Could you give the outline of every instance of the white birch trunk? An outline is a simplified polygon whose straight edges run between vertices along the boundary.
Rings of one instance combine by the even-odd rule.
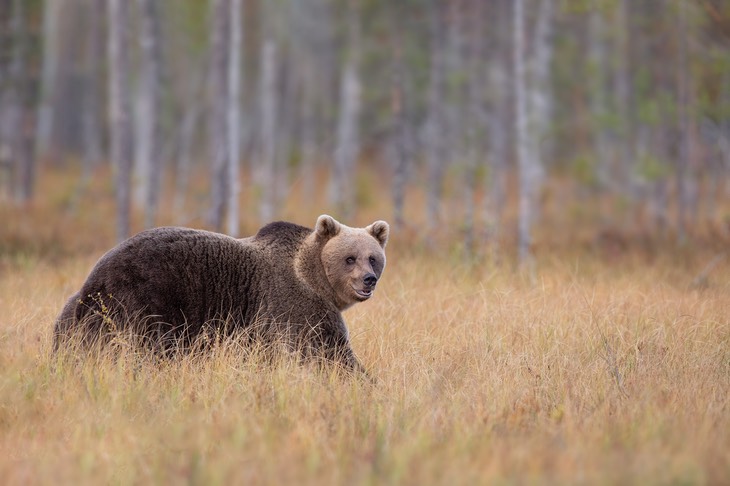
[[[467,260],[473,259],[476,254],[476,209],[477,171],[479,166],[485,164],[483,138],[484,124],[486,120],[485,101],[483,94],[486,81],[483,67],[485,62],[485,38],[482,29],[484,14],[484,5],[480,2],[475,2],[469,16],[460,15],[460,22],[465,32],[464,42],[466,55],[463,64],[462,70],[468,73],[468,81],[466,86],[465,100],[467,108],[464,118],[466,122],[465,126],[466,136],[466,166],[464,184],[464,205],[465,209],[464,230],[464,253]]]
[[[222,231],[228,198],[228,167],[227,118],[228,96],[227,81],[228,71],[227,66],[229,57],[227,51],[229,44],[228,34],[229,30],[230,0],[214,0],[212,4],[210,96],[212,96],[209,132],[212,166],[211,203],[211,224],[216,231]]]
[[[312,66],[306,65],[301,68],[304,70],[303,77],[303,86],[300,101],[299,129],[300,141],[299,139],[301,158],[300,157],[299,176],[302,182],[302,196],[305,201],[309,201],[313,199],[316,165],[316,157],[317,153],[316,140],[316,121],[314,92],[316,91],[316,87],[313,82],[315,78]]]
[[[227,218],[227,231],[229,235],[237,237],[239,233],[239,225],[240,165],[240,107],[241,73],[242,64],[241,59],[242,20],[242,0],[230,0],[230,46],[228,50],[230,56],[228,66],[228,109],[227,118],[228,140],[228,179],[230,185]]]
[[[393,184],[392,188],[395,226],[400,229],[404,224],[404,213],[405,191],[410,163],[410,155],[408,145],[405,106],[404,75],[402,49],[402,37],[397,22],[394,22],[393,31],[394,38],[392,66],[391,106],[392,122],[392,146],[394,159],[393,164]]]
[[[621,124],[618,130],[617,165],[617,176],[622,194],[626,199],[636,199],[634,188],[634,180],[636,153],[632,142],[631,142],[633,127],[630,111],[631,101],[631,85],[629,67],[629,61],[630,57],[629,48],[628,0],[619,0],[612,29],[617,37],[616,46],[616,67],[613,82],[614,97],[616,101],[618,116]]]
[[[438,1],[433,4],[431,22],[431,60],[428,93],[428,114],[425,127],[425,141],[427,169],[427,193],[426,198],[427,230],[430,235],[437,226],[440,219],[440,212],[444,170],[447,162],[445,152],[444,127],[444,99],[446,94],[445,77],[445,34],[444,5]]]
[[[547,145],[544,140],[548,132],[552,105],[549,89],[550,85],[550,66],[552,58],[552,48],[553,0],[541,0],[539,14],[535,31],[533,49],[533,54],[528,75],[528,93],[527,97],[528,107],[528,122],[529,144],[532,176],[533,219],[539,209],[535,204],[535,198],[544,177],[544,166],[543,147]]]
[[[484,217],[486,229],[485,236],[487,245],[491,245],[491,255],[493,262],[497,262],[499,257],[499,241],[501,237],[502,216],[506,202],[506,182],[508,158],[508,144],[511,132],[505,122],[510,116],[509,93],[511,89],[509,71],[510,71],[511,45],[509,16],[512,0],[500,0],[497,4],[497,10],[490,25],[497,38],[496,43],[492,47],[494,54],[492,62],[487,63],[487,79],[490,86],[490,110],[488,114],[487,125],[489,145],[489,166],[486,191],[489,196],[485,198],[485,213]]]
[[[159,66],[160,62],[158,25],[159,21],[155,0],[138,0],[141,13],[140,41],[142,66],[138,88],[136,134],[135,142],[136,156],[137,202],[144,210],[144,227],[149,228],[154,226],[159,198],[161,169],[160,152],[159,105]]]
[[[596,175],[601,186],[605,188],[613,188],[615,184],[614,179],[614,172],[611,166],[611,160],[610,145],[605,120],[608,108],[606,87],[604,82],[606,69],[606,42],[605,38],[606,32],[604,20],[604,12],[596,6],[590,16],[590,33],[589,44],[592,82],[592,86],[590,99],[592,115],[592,135],[597,164]]]
[[[270,38],[263,40],[261,51],[261,74],[259,90],[260,110],[259,168],[260,172],[259,185],[260,200],[259,205],[259,218],[262,223],[270,222],[273,218],[275,213],[275,157],[276,111],[276,81],[277,49],[276,42]]]
[[[330,203],[338,209],[345,218],[353,211],[353,189],[351,184],[359,151],[359,125],[361,94],[361,85],[358,72],[359,44],[358,21],[353,4],[354,0],[350,0],[350,5],[348,15],[349,33],[348,52],[342,74],[336,147],[334,153],[334,164],[333,179],[330,185]]]
[[[20,0],[13,0],[12,5],[12,29],[13,41],[12,64],[12,81],[16,98],[14,102],[17,107],[18,124],[15,139],[12,141],[16,175],[15,180],[15,199],[18,204],[27,204],[33,197],[36,167],[35,158],[36,128],[36,111],[33,105],[37,83],[32,74],[33,53],[29,49],[33,35],[29,18],[28,5]]]
[[[679,41],[679,48],[676,73],[677,79],[677,87],[679,126],[679,151],[677,164],[679,217],[678,226],[678,239],[681,244],[686,242],[694,222],[697,204],[696,187],[692,145],[693,132],[692,106],[692,80],[688,72],[691,68],[688,59],[688,48],[687,5],[682,1],[676,0],[677,16],[677,25]]]
[[[128,11],[129,3],[125,0],[108,0],[108,15],[109,35],[108,39],[109,79],[109,91],[110,139],[111,159],[115,175],[115,182],[117,213],[117,240],[121,241],[130,235],[130,199],[132,148],[130,108],[131,100],[128,77],[129,70],[128,53],[128,28],[129,18]]]
[[[7,192],[10,199],[16,197],[18,164],[23,113],[22,104],[22,77],[24,57],[19,40],[22,28],[21,4],[20,0],[15,0],[8,2],[1,6],[3,16],[0,20],[4,25],[3,40],[11,46],[7,68],[4,73],[2,96],[0,100],[0,157],[8,177]]]
[[[52,137],[54,113],[54,106],[56,94],[56,83],[58,68],[59,25],[60,15],[66,2],[62,0],[46,0],[44,6],[43,29],[43,61],[41,75],[41,101],[38,111],[38,121],[37,146],[39,153],[45,154],[49,151]]]
[[[515,76],[514,85],[517,156],[517,162],[519,173],[518,255],[520,264],[525,265],[531,258],[531,243],[532,207],[531,200],[533,188],[534,167],[535,159],[531,159],[530,140],[530,133],[528,133],[528,116],[526,98],[525,40],[524,13],[524,0],[514,0],[513,7],[513,47]]]
[[[351,181],[359,149],[358,122],[360,107],[360,95],[361,91],[360,82],[353,61],[348,61],[344,68],[340,97],[340,112],[337,133],[337,144],[334,154],[334,164],[333,183],[330,189],[330,202],[346,216],[351,209],[351,198],[352,192]]]
[[[101,162],[103,155],[101,122],[100,118],[101,100],[100,80],[101,76],[101,62],[104,57],[104,48],[102,23],[104,14],[104,0],[91,0],[91,18],[87,42],[87,70],[86,77],[88,86],[84,97],[83,118],[82,122],[83,126],[84,149],[83,160],[83,172],[82,177],[84,185],[89,182],[93,169]]]

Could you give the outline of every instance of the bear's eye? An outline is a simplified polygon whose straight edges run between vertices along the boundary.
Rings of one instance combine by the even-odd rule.
[[[376,262],[375,258],[371,256],[369,259],[369,263],[372,265],[370,266],[374,266]]]
[[[346,263],[349,265],[350,265],[354,264],[356,260],[355,258],[351,256],[346,259]]]

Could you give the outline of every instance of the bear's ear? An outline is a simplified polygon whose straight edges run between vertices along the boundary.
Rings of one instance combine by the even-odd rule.
[[[335,236],[339,233],[341,228],[341,224],[332,217],[328,215],[322,215],[318,217],[317,222],[315,227],[315,231],[318,237],[325,239],[331,238]]]
[[[382,248],[385,248],[389,235],[389,226],[387,222],[381,220],[373,223],[365,228],[367,232],[375,238],[380,244]]]

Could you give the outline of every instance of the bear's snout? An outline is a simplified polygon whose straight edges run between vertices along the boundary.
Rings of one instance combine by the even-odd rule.
[[[367,273],[363,280],[365,286],[369,288],[374,288],[377,282],[377,278],[374,274],[370,273],[368,275]]]

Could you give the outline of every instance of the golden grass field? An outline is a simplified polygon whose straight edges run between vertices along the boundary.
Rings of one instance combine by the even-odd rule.
[[[38,204],[22,211],[3,205],[0,256],[0,484],[514,484],[726,484],[730,475],[730,261],[719,261],[699,286],[692,282],[719,250],[711,245],[647,253],[629,248],[611,256],[582,247],[538,248],[534,278],[529,278],[508,264],[468,264],[454,252],[422,249],[392,231],[387,268],[374,298],[346,312],[354,350],[378,380],[374,386],[285,361],[272,365],[225,349],[205,358],[185,357],[161,364],[142,359],[98,359],[79,363],[50,354],[52,324],[68,296],[78,289],[94,262],[113,243],[110,211],[91,202],[107,193],[86,195],[77,214],[65,209],[64,183],[46,177]],[[368,223],[381,209],[374,207],[356,215],[351,225]],[[312,226],[312,215],[292,212],[286,218]]]

